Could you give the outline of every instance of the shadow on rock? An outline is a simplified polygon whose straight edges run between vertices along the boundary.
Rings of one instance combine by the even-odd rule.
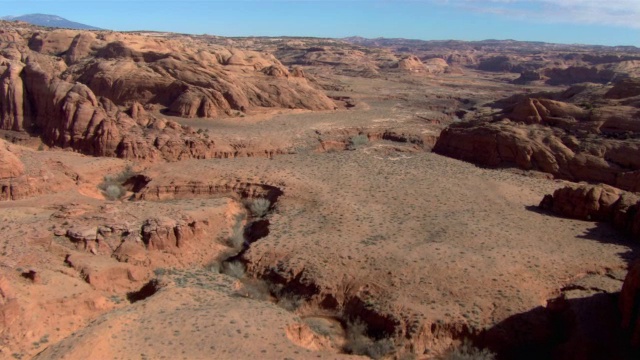
[[[589,360],[612,359],[628,360],[640,358],[640,352],[631,348],[627,336],[621,328],[621,316],[618,307],[619,293],[594,292],[588,289],[575,289],[564,293],[559,297],[548,301],[547,307],[538,307],[526,312],[511,316],[483,332],[475,340],[476,346],[488,348],[497,354],[500,360],[554,359],[571,360]]]
[[[577,236],[578,238],[595,241],[605,244],[613,244],[622,245],[629,248],[626,252],[620,253],[620,257],[629,264],[640,257],[640,243],[634,241],[633,237],[620,231],[610,224],[608,223],[591,221],[595,225],[585,233]],[[533,205],[525,206],[528,211],[543,215],[561,218],[567,218],[556,214],[548,210],[543,209],[538,206]]]

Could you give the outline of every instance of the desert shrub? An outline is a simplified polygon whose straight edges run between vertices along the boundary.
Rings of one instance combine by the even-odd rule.
[[[268,199],[264,198],[256,198],[249,200],[245,201],[245,205],[252,215],[253,216],[259,218],[264,217],[268,213],[271,203]]]
[[[368,144],[369,140],[366,134],[360,134],[355,136],[354,136],[349,139],[348,149],[352,150],[357,148],[358,146],[362,146]]]
[[[439,357],[439,360],[496,360],[496,355],[487,349],[480,349],[476,347],[469,341],[465,340],[458,346],[452,348],[446,352],[446,353]]]
[[[281,296],[278,300],[277,305],[288,311],[294,311],[300,307],[303,303],[304,301],[302,297],[297,295],[289,294],[288,294]]]
[[[313,332],[318,335],[326,337],[330,337],[333,333],[331,328],[329,327],[324,323],[312,321],[306,321],[306,323]]]
[[[153,271],[156,276],[162,276],[166,274],[166,269],[164,268],[157,268],[153,270]]]
[[[232,261],[234,262],[228,262],[223,264],[222,269],[222,273],[240,279],[244,277],[245,273],[245,267],[241,262],[237,261]]]
[[[118,184],[109,184],[103,191],[106,197],[110,200],[116,200],[123,196],[126,192],[126,191],[122,185]]]
[[[205,270],[215,273],[221,273],[221,263],[219,260],[215,259],[209,262],[204,266]]]
[[[358,320],[347,323],[347,332],[346,343],[343,350],[347,353],[355,355],[364,355],[374,359],[380,359],[396,351],[393,341],[389,338],[385,338],[378,340],[374,340],[367,336],[367,325],[361,321]]]
[[[268,285],[264,282],[256,279],[245,278],[240,280],[242,285],[243,286],[236,291],[236,295],[253,299],[266,301],[271,299],[271,294],[270,294]]]
[[[123,171],[117,174],[107,175],[103,177],[103,182],[98,185],[98,187],[102,192],[105,197],[110,200],[117,200],[126,194],[126,190],[123,186],[124,182],[136,174],[129,164]]]
[[[235,218],[235,222],[231,234],[227,240],[227,245],[235,249],[241,249],[245,243],[244,230],[244,224],[245,214],[238,214]]]

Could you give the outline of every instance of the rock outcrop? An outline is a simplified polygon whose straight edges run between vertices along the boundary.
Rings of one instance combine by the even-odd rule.
[[[619,230],[630,234],[636,238],[640,238],[640,198],[636,194],[624,191],[605,185],[581,185],[576,187],[566,187],[558,189],[551,195],[546,195],[540,204],[541,208],[562,216],[579,219],[601,221],[610,223]]]
[[[113,292],[125,290],[133,290],[140,287],[141,283],[149,278],[151,271],[141,267],[137,267],[130,264],[122,263],[110,258],[104,257],[97,257],[92,255],[78,254],[74,254],[67,257],[65,261],[70,266],[78,271],[85,281],[96,289]]]
[[[166,218],[153,218],[145,221],[142,225],[142,240],[146,245],[149,250],[175,250],[186,245],[185,243],[199,236],[204,232],[203,225],[196,221],[178,221],[174,219]]]
[[[547,83],[554,85],[567,85],[586,82],[599,83],[605,84],[615,79],[618,74],[614,71],[610,69],[599,67],[575,66],[564,68],[554,68],[546,69],[541,73],[548,78]]]
[[[576,181],[600,182],[631,191],[640,191],[640,162],[635,160],[640,156],[640,144],[634,135],[640,131],[639,108],[613,103],[589,109],[567,102],[541,97],[514,96],[501,102],[498,106],[504,107],[502,113],[491,118],[480,118],[473,121],[453,124],[443,131],[434,148],[437,153],[489,167],[512,166],[527,170],[535,170],[550,173],[556,177]],[[561,93],[558,98],[569,95]]]
[[[419,58],[413,55],[411,55],[399,60],[396,66],[400,70],[411,72],[426,72],[425,66]]]
[[[321,92],[313,88],[299,70],[293,77],[275,57],[261,53],[228,49],[187,37],[176,40],[115,33],[91,33],[67,30],[49,31],[21,31],[22,39],[0,41],[0,129],[25,132],[40,136],[47,145],[73,149],[86,154],[127,158],[160,159],[172,160],[213,157],[218,152],[213,143],[174,122],[165,120],[157,111],[140,111],[146,109],[165,109],[168,114],[184,117],[201,117],[236,116],[260,107],[318,110],[334,110],[335,104]],[[57,57],[61,52],[66,54],[64,58]]]
[[[8,145],[4,140],[0,140],[0,179],[13,178],[20,176],[24,173],[24,166],[18,157],[13,153],[9,150]]]
[[[606,98],[613,99],[623,99],[633,97],[640,96],[640,79],[635,78],[633,79],[625,79],[616,83],[605,95]]]

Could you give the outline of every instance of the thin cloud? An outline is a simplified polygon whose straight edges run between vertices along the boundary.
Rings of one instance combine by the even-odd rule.
[[[433,0],[433,2],[445,5],[450,5],[473,11],[529,19],[538,21],[609,25],[640,29],[640,0]]]

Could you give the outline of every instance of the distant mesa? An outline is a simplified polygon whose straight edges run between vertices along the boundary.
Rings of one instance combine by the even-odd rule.
[[[55,15],[39,14],[26,14],[28,15],[14,16],[8,16],[0,18],[1,20],[14,21],[22,21],[30,24],[47,27],[62,28],[84,30],[103,30],[100,28],[71,21]]]

